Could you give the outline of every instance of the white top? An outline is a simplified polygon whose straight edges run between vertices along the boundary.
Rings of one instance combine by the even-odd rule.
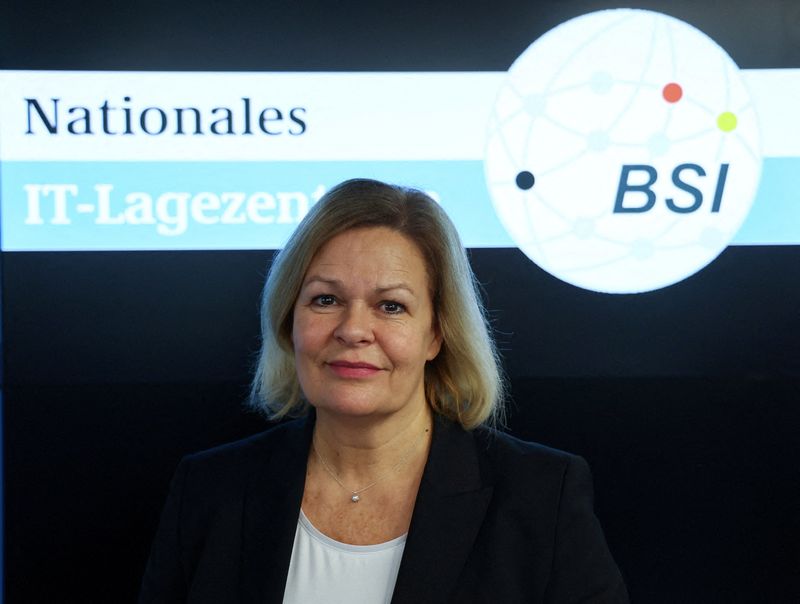
[[[285,604],[372,604],[389,603],[392,596],[406,540],[406,535],[376,545],[353,545],[339,542],[323,534],[312,525],[301,509],[294,541],[283,602]]]

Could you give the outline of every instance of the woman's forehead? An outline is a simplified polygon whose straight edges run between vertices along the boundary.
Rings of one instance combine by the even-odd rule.
[[[423,287],[430,289],[429,266],[417,243],[400,231],[386,227],[362,227],[345,231],[334,236],[322,245],[312,259],[304,277],[303,286],[313,282],[327,282],[333,285],[344,285],[351,282],[361,282],[377,289],[405,288],[414,291]]]

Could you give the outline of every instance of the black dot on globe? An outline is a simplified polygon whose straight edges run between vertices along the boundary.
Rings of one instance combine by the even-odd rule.
[[[531,172],[527,171],[522,171],[517,174],[515,181],[518,188],[522,190],[529,190],[534,186],[535,180],[534,176]]]

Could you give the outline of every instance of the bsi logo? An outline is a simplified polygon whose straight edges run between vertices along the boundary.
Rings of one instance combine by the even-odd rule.
[[[658,175],[656,168],[646,164],[641,165],[623,165],[613,211],[615,213],[640,213],[650,211],[656,203],[656,196],[651,187],[656,182]],[[672,172],[671,180],[675,188],[690,194],[693,200],[689,205],[683,206],[678,204],[673,197],[666,198],[665,202],[668,209],[676,213],[683,214],[695,212],[703,205],[703,191],[685,180],[683,174],[687,171],[693,172],[697,176],[705,177],[706,173],[702,166],[696,164],[688,163],[677,166]],[[720,211],[721,202],[728,171],[729,164],[722,164],[719,171],[710,211],[715,214]],[[625,205],[625,196],[632,192],[643,193],[646,197],[646,203],[638,206]],[[629,182],[630,173],[643,172],[647,174],[647,181],[642,184],[635,185]]]
[[[722,48],[698,29],[666,15],[644,10],[618,9],[587,14],[560,25],[532,44],[511,66],[506,82],[499,90],[489,128],[484,166],[487,184],[497,214],[516,244],[536,264],[560,279],[583,288],[607,293],[635,293],[658,289],[680,281],[702,269],[725,249],[747,216],[755,196],[761,172],[761,154],[756,116],[737,66]]]

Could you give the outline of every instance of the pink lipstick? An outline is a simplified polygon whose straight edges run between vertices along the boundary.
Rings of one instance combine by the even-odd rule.
[[[368,363],[360,362],[334,361],[327,364],[337,376],[344,378],[362,378],[371,376],[381,370],[379,368]]]

